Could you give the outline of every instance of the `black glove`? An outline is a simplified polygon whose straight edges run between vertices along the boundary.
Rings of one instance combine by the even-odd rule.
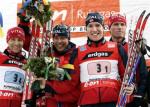
[[[32,85],[31,89],[33,92],[33,93],[36,97],[37,98],[41,97],[42,96],[46,94],[44,93],[49,93],[53,95],[56,94],[55,90],[50,86],[46,84],[44,89],[41,89],[40,86],[40,80],[38,80],[34,81],[34,83]]]
[[[45,89],[44,89],[46,93],[48,93],[52,94],[53,97],[56,93],[57,94],[55,90],[50,86],[46,84]]]
[[[27,100],[25,100],[26,107],[36,107],[36,100],[41,97],[45,95],[45,93],[44,89],[41,89],[40,86],[40,82],[41,81],[37,80],[33,82],[31,87],[32,93],[32,98]]]
[[[36,107],[36,100],[41,97],[45,95],[45,93],[43,89],[34,91],[33,90],[32,99],[25,100],[26,107]]]
[[[29,100],[25,100],[26,107],[36,107],[36,102],[35,102],[31,99],[27,99]]]
[[[137,107],[141,106],[142,98],[139,98],[135,97],[132,102],[129,103],[125,106],[128,107]]]
[[[31,18],[30,16],[26,16],[25,13],[25,12],[22,8],[18,11],[17,15],[20,19],[20,21],[25,23],[29,23]]]

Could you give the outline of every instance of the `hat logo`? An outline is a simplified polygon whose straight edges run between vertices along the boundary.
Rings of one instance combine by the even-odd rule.
[[[13,30],[11,31],[12,35],[14,33],[19,33],[23,35],[23,33],[19,30]]]
[[[91,16],[91,18],[95,18],[96,20],[97,16]]]
[[[89,22],[93,22],[95,20],[91,19],[90,20]]]

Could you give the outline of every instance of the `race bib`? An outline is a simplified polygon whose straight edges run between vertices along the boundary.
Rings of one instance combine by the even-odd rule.
[[[1,80],[0,86],[0,90],[12,91],[13,92],[22,93],[23,89],[23,85],[25,80],[25,71],[19,68],[15,67],[4,66],[0,66],[0,82]]]
[[[92,62],[87,65],[88,69],[89,76],[90,75],[96,75],[105,74],[109,74],[111,71],[111,63],[109,62],[104,61],[100,61],[98,62]]]
[[[80,64],[80,78],[81,82],[86,82],[95,80],[104,79],[111,79],[118,80],[119,76],[118,69],[118,61],[116,60],[90,60],[92,61],[87,61]]]

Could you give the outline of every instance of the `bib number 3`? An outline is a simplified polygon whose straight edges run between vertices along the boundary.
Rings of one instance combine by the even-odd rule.
[[[88,71],[90,75],[104,74],[106,74],[110,73],[111,69],[111,64],[108,62],[102,61],[100,62],[93,62],[88,64]]]
[[[19,72],[13,71],[7,71],[5,74],[5,76],[4,81],[8,83],[13,83],[18,85],[22,85],[23,87],[24,79],[25,79],[24,75]]]

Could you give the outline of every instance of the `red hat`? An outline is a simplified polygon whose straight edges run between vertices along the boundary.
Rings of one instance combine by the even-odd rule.
[[[7,39],[6,37],[7,42],[12,38],[17,37],[24,41],[25,41],[25,34],[22,28],[18,27],[12,27],[14,28],[10,28],[7,33]]]
[[[113,23],[116,22],[122,22],[126,24],[126,17],[120,14],[116,14],[109,17],[109,29]]]

